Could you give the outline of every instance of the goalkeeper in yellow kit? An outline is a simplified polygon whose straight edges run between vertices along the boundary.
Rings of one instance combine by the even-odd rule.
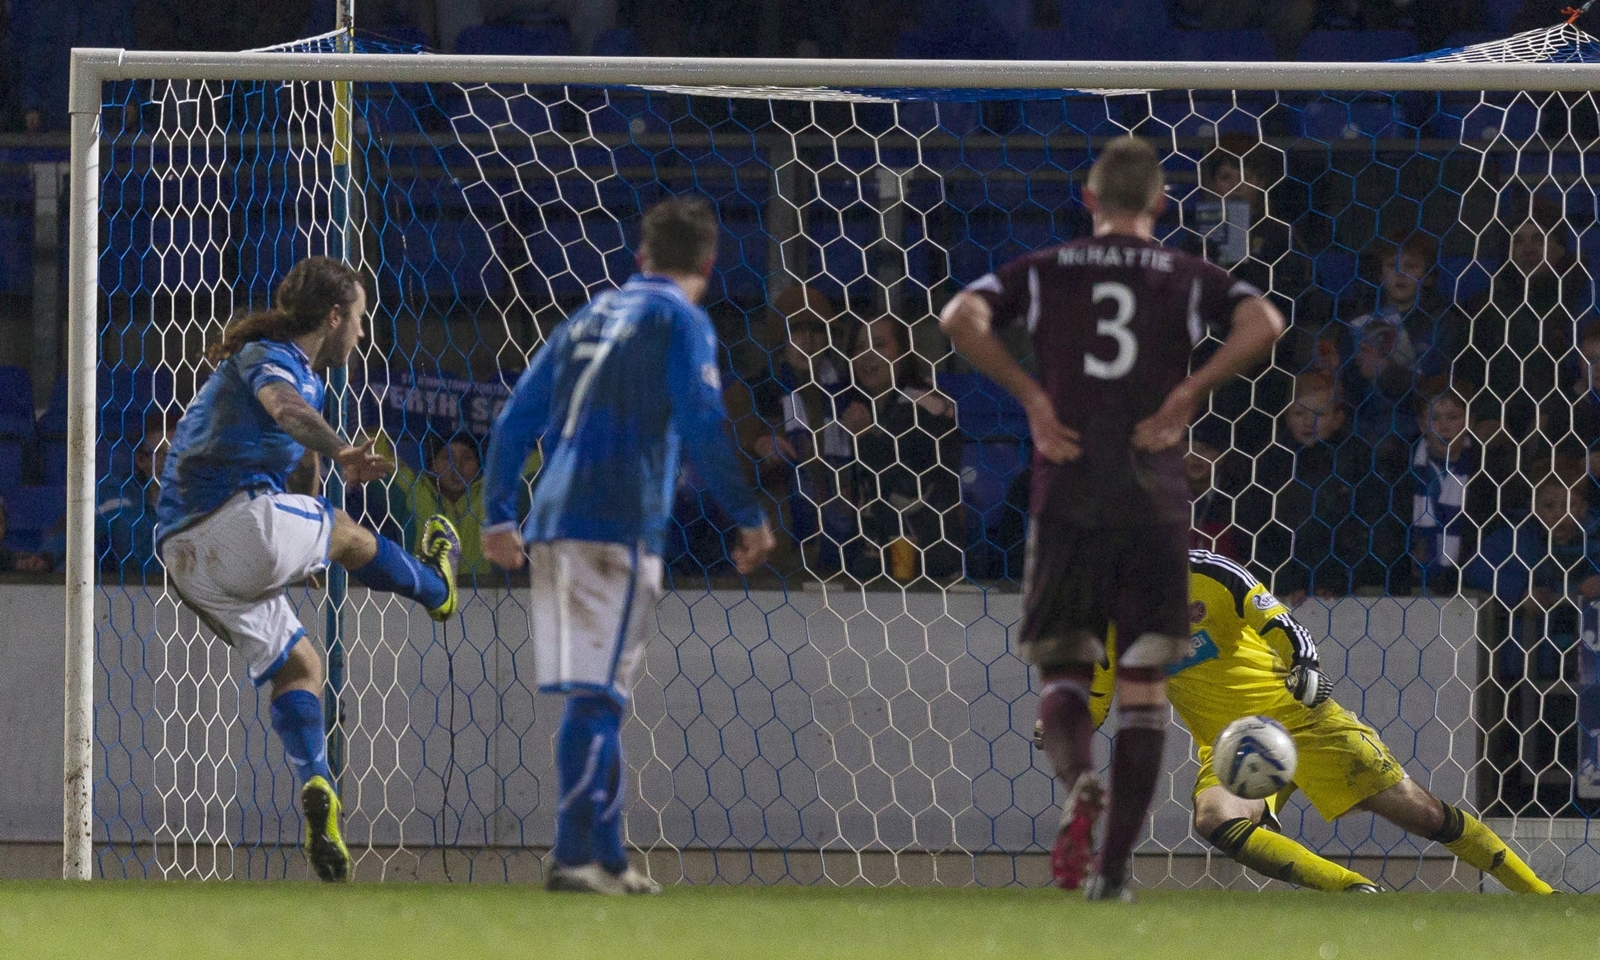
[[[1440,842],[1460,859],[1492,875],[1513,892],[1549,893],[1553,891],[1480,820],[1436,797],[1410,778],[1373,729],[1329,698],[1331,683],[1321,672],[1316,647],[1309,633],[1274,596],[1239,564],[1208,551],[1189,551],[1191,644],[1187,657],[1169,668],[1168,698],[1198,745],[1200,770],[1194,792],[1194,830],[1233,859],[1269,877],[1325,891],[1378,891],[1372,880],[1323,858],[1276,831],[1273,814],[1297,787],[1328,822],[1356,809],[1369,811],[1414,834]],[[1221,786],[1211,770],[1211,746],[1228,722],[1249,715],[1267,716],[1286,726],[1299,752],[1294,785],[1267,801],[1235,797]],[[1105,719],[1114,682],[1111,667],[1096,669],[1089,706],[1096,726]],[[1073,870],[1056,880],[1072,887]]]

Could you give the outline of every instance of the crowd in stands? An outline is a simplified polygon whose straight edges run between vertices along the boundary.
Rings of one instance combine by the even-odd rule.
[[[1088,0],[924,0],[909,4],[870,0],[772,0],[761,4],[690,0],[362,0],[357,23],[383,36],[448,52],[554,54],[1089,59],[1252,59],[1258,54],[1284,59],[1384,59],[1556,24],[1565,18],[1561,0],[1134,0],[1109,12]],[[282,0],[268,4],[221,0],[61,0],[8,0],[0,43],[0,129],[39,131],[64,129],[68,50],[74,46],[231,51],[258,48],[327,32],[335,26],[335,0]]]
[[[1289,338],[1272,368],[1220,398],[1193,431],[1189,469],[1198,544],[1250,564],[1286,599],[1481,589],[1514,611],[1539,598],[1555,573],[1528,558],[1562,556],[1557,537],[1572,532],[1539,507],[1561,484],[1584,531],[1600,522],[1600,391],[1600,324],[1592,285],[1561,207],[1546,196],[1523,196],[1504,207],[1508,253],[1482,289],[1458,300],[1441,280],[1436,241],[1421,231],[1380,239],[1365,252],[1373,284],[1320,312],[1290,300],[1303,349]],[[893,314],[863,316],[814,287],[795,284],[775,295],[754,339],[756,361],[732,368],[725,397],[750,473],[790,541],[779,568],[853,577],[1016,579],[1026,500],[1026,427],[997,390],[911,349],[911,325]],[[128,575],[152,569],[151,513],[176,405],[169,385],[135,391],[108,382],[100,388],[123,413],[106,421],[97,528],[103,567]],[[63,553],[58,498],[66,451],[48,424],[65,416],[52,408],[34,425],[30,386],[6,387],[18,369],[0,377],[0,493],[12,495],[4,570],[59,570]],[[369,489],[358,509],[409,543],[417,516],[450,513],[463,536],[468,574],[491,573],[474,544],[481,524],[480,435],[432,432],[385,440],[416,447],[376,500]],[[1281,224],[1246,166],[1222,163],[1208,170],[1200,202],[1244,203],[1248,242],[1240,247],[1199,237],[1195,246],[1246,279],[1296,243],[1279,229],[1257,243],[1257,228]],[[679,492],[681,530],[672,557],[683,570],[718,572],[728,527],[688,475]],[[1564,597],[1581,601],[1587,577],[1570,574]],[[1283,291],[1282,272],[1273,272],[1274,296]]]

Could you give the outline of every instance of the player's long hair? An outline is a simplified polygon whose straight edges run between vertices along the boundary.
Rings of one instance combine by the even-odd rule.
[[[318,329],[326,320],[330,311],[336,308],[346,308],[356,302],[363,280],[358,272],[340,261],[320,256],[300,260],[280,281],[275,291],[272,308],[234,318],[227,323],[222,340],[207,347],[204,357],[213,363],[220,363],[251,342],[259,340],[289,341]]]

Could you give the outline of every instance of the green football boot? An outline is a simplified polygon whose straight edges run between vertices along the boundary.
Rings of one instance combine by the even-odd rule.
[[[350,879],[351,861],[349,852],[341,836],[339,825],[342,809],[341,802],[331,784],[321,776],[314,776],[306,783],[301,794],[301,804],[305,820],[307,857],[318,877],[325,882],[344,882]]]
[[[458,594],[456,576],[461,554],[460,538],[450,519],[436,513],[425,522],[419,544],[418,557],[435,570],[444,581],[448,591],[445,602],[427,611],[434,621],[444,622],[455,614],[458,604]]]

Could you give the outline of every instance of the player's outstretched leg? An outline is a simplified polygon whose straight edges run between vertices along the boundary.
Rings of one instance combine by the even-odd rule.
[[[370,589],[399,594],[420,603],[434,620],[445,620],[456,611],[457,591],[454,576],[460,553],[459,538],[448,519],[435,515],[425,524],[419,545],[421,557],[411,556],[397,543],[363,528],[341,510],[335,510],[335,531],[330,546],[330,558],[345,567],[353,578]]]
[[[1265,876],[1322,891],[1375,891],[1380,888],[1366,877],[1323,858],[1293,840],[1262,826],[1260,822],[1266,810],[1265,801],[1238,798],[1219,786],[1209,786],[1195,797],[1194,829],[1233,860]]]
[[[321,662],[304,636],[289,651],[285,662],[272,677],[273,693],[270,709],[272,727],[282,740],[287,758],[302,786],[301,802],[305,823],[307,857],[318,877],[326,882],[348,881],[352,862],[340,831],[341,806],[328,764],[323,709],[317,690],[322,684]]]
[[[1110,797],[1105,837],[1098,859],[1096,875],[1085,888],[1086,899],[1129,899],[1125,891],[1129,876],[1132,849],[1144,824],[1160,772],[1169,710],[1165,690],[1165,671],[1162,667],[1121,666],[1115,685],[1119,727],[1113,741]]]
[[[1089,706],[1092,666],[1055,668],[1046,672],[1038,706],[1037,745],[1048,755],[1055,776],[1068,792],[1051,858],[1053,881],[1060,889],[1077,890],[1093,859],[1092,839],[1094,827],[1104,807],[1104,789],[1089,767],[1092,761],[1091,742],[1094,725]]]
[[[1513,893],[1553,894],[1553,888],[1542,880],[1492,831],[1474,816],[1442,801],[1414,781],[1407,779],[1364,801],[1361,807],[1387,819],[1409,832],[1426,837],[1442,844],[1460,859],[1492,876]]]

